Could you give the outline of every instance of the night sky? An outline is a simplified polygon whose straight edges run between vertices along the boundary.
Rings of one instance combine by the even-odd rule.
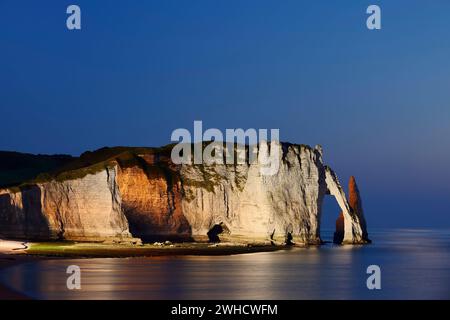
[[[356,176],[362,195],[369,227],[450,227],[450,2],[446,0],[420,1],[407,0],[389,1],[267,1],[263,0],[167,1],[48,1],[0,0],[0,149],[36,153],[66,153],[75,155],[105,146],[157,146],[169,143],[171,132],[178,127],[192,130],[193,120],[203,120],[205,128],[279,128],[281,140],[295,143],[320,144],[324,147],[324,161],[334,169],[346,187],[350,174]],[[382,30],[372,32],[366,28],[366,7],[377,3],[382,9]],[[70,32],[66,27],[66,7],[71,4],[80,5],[82,13],[82,30]],[[330,223],[338,213],[332,212]]]

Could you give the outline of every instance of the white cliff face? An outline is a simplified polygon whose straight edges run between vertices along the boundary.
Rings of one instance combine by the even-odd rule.
[[[294,242],[307,243],[320,243],[318,224],[319,205],[326,191],[321,184],[320,154],[312,149],[296,146],[290,146],[285,150],[283,159],[277,174],[270,176],[261,175],[260,164],[230,166],[220,165],[203,167],[189,166],[183,166],[181,173],[182,179],[193,180],[201,183],[188,183],[184,185],[185,191],[188,196],[183,201],[183,210],[187,219],[191,222],[193,236],[205,235],[214,225],[223,223],[230,232],[230,236],[235,239],[284,242],[292,235]],[[209,183],[209,188],[202,187],[202,183]]]
[[[120,194],[116,182],[116,168],[108,168],[95,174],[89,174],[82,178],[60,182],[56,181],[33,185],[18,192],[4,192],[0,196],[0,234],[17,238],[50,239],[58,239],[92,241],[115,239],[130,238],[127,221],[122,211]]]
[[[338,203],[342,211],[344,218],[344,231],[343,244],[352,244],[363,243],[367,241],[363,236],[363,230],[361,222],[357,214],[352,211],[346,197],[344,192],[334,172],[328,167],[325,168],[326,181],[327,187],[330,194],[334,196]]]
[[[321,148],[313,149],[307,146],[283,144],[277,146],[282,157],[278,173],[271,176],[261,175],[259,163],[242,165],[182,166],[181,173],[185,195],[182,204],[184,213],[192,228],[193,237],[203,238],[215,225],[223,225],[228,233],[219,237],[236,240],[253,241],[293,242],[300,244],[317,244],[321,242],[320,232],[321,205],[325,194],[332,194],[345,214],[345,243],[358,243],[363,242],[359,219],[351,211],[344,193],[335,174],[322,163]]]
[[[322,163],[322,148],[282,143],[271,147],[271,152],[277,151],[280,155],[279,170],[275,175],[263,175],[259,162],[234,165],[173,165],[170,160],[159,155],[135,155],[139,161],[121,167],[116,161],[101,171],[70,180],[60,181],[56,180],[30,185],[18,191],[0,190],[0,236],[15,238],[38,239],[59,239],[85,241],[135,241],[134,236],[149,241],[155,236],[159,240],[213,240],[218,233],[219,239],[240,242],[265,242],[307,244],[321,244],[320,232],[321,208],[324,196],[329,194],[335,197],[343,213],[344,221],[343,243],[353,244],[366,242],[367,234],[363,219],[351,209],[344,192],[334,172]]]

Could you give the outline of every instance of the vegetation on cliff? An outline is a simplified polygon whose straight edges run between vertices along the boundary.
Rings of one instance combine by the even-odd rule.
[[[95,174],[107,168],[118,164],[123,167],[138,166],[144,168],[146,173],[151,174],[151,170],[164,170],[165,174],[170,174],[170,170],[167,170],[166,166],[158,164],[153,168],[140,159],[139,155],[153,155],[157,158],[170,157],[170,153],[173,145],[169,145],[159,148],[133,147],[115,147],[111,148],[107,147],[99,149],[95,151],[88,151],[80,155],[80,157],[62,156],[49,156],[21,154],[14,153],[14,157],[4,152],[0,152],[0,163],[16,162],[14,167],[5,165],[0,172],[0,188],[9,188],[13,193],[38,183],[43,183],[53,181],[63,181],[82,178],[89,174]]]
[[[171,186],[181,178],[176,167],[169,161],[174,143],[159,148],[143,147],[106,147],[93,151],[86,151],[78,157],[74,157],[67,155],[35,155],[12,152],[0,152],[0,188],[7,188],[14,193],[36,184],[54,181],[59,182],[82,178],[89,174],[95,174],[107,168],[118,165],[123,168],[136,166],[142,168],[150,178],[157,172],[162,172]],[[219,185],[224,178],[216,169],[216,165],[207,165],[199,164],[192,167],[201,172],[201,179],[196,180],[185,178],[181,180],[183,186],[202,188],[209,192],[214,192],[214,188]],[[246,176],[235,170],[234,181],[229,182],[241,192],[246,184]],[[297,146],[301,148],[312,148],[308,146],[283,143],[283,154],[290,146]],[[235,164],[226,164],[227,167],[236,166],[238,144],[234,144]],[[154,156],[153,164],[146,161],[141,156]],[[246,159],[248,158],[250,148],[247,144],[245,147]],[[204,149],[210,142],[203,142]],[[184,196],[190,198],[188,190]]]
[[[36,155],[16,152],[0,151],[0,188],[4,188],[19,185],[26,181],[34,179],[38,175],[43,172],[47,172],[63,166],[76,159],[68,155]]]
[[[42,242],[40,243],[31,243],[29,249],[25,250],[27,255],[32,255],[54,257],[60,257],[75,258],[79,257],[96,258],[112,257],[116,258],[121,257],[160,256],[189,255],[223,255],[265,252],[290,249],[285,246],[280,245],[260,244],[247,245],[249,244],[228,243],[216,244],[212,245],[209,243],[179,243],[169,244],[159,243],[139,245],[110,244],[90,243],[58,242]]]

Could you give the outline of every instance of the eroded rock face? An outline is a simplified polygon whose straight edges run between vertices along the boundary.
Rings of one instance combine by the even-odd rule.
[[[182,198],[181,185],[178,174],[165,165],[168,160],[159,165],[152,157],[142,155],[143,167],[118,168],[117,182],[120,190],[122,201],[122,207],[129,224],[130,230],[134,237],[138,237],[146,241],[179,240],[187,241],[191,239],[191,227],[184,215],[182,209]]]
[[[369,241],[368,236],[366,221],[364,215],[361,197],[360,194],[357,184],[356,185],[356,180],[354,176],[351,176],[349,182],[348,188],[349,196],[349,202],[350,206],[354,212],[357,216],[360,222],[362,231],[363,239]]]
[[[220,237],[238,241],[272,241],[282,243],[290,236],[295,243],[321,243],[319,226],[320,208],[323,198],[327,192],[325,181],[325,169],[322,163],[321,154],[315,149],[305,146],[283,145],[278,147],[283,159],[277,174],[272,176],[261,175],[259,164],[231,166],[219,165],[206,167],[194,166],[182,166],[181,175],[186,196],[183,200],[183,211],[191,226],[193,237],[202,238],[214,225],[223,224],[230,230],[229,235]]]
[[[132,165],[122,165],[119,161],[99,172],[63,182],[53,181],[34,185],[18,192],[0,191],[0,236],[34,239],[96,240],[141,238],[146,241],[177,240],[228,240],[238,242],[264,242],[310,244],[320,244],[320,223],[322,202],[327,193],[335,197],[343,212],[343,243],[366,243],[367,233],[361,210],[352,210],[335,173],[322,163],[322,149],[301,145],[277,144],[271,152],[279,152],[281,160],[278,173],[272,176],[262,175],[259,163],[232,165],[173,165],[167,156],[151,154],[135,154],[136,162]]]
[[[116,168],[106,168],[96,174],[88,175],[80,179],[61,182],[54,181],[35,185],[25,188],[18,192],[7,192],[3,191],[0,195],[0,234],[6,237],[45,240],[54,240],[58,239],[88,241],[98,241],[132,239],[128,229],[128,223],[122,211],[121,204],[121,198],[116,181]]]
[[[371,242],[368,237],[366,223],[362,207],[362,203],[358,188],[356,184],[355,178],[351,175],[349,182],[349,209],[347,214],[352,216],[350,218],[358,224],[358,231],[361,238],[356,242],[353,240],[355,239],[351,240],[352,234],[349,238],[348,231],[352,226],[346,225],[346,221],[343,210],[336,221],[336,230],[334,234],[334,238],[333,242],[337,244],[355,243],[369,243]]]
[[[341,211],[336,221],[335,231],[333,239],[333,243],[338,244],[342,244],[342,243],[344,239],[344,216],[342,211]]]

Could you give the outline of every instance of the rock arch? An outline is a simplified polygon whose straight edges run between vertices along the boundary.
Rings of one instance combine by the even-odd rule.
[[[359,203],[359,209],[356,209],[356,204],[354,209],[350,205],[343,189],[335,173],[329,167],[325,167],[325,180],[328,194],[333,195],[342,211],[336,223],[335,242],[346,244],[369,243],[365,220],[360,203],[359,194],[358,192],[357,201],[352,199],[355,203]],[[350,187],[350,192],[355,192],[357,189],[355,180],[353,176],[350,180],[350,184],[354,188]]]

